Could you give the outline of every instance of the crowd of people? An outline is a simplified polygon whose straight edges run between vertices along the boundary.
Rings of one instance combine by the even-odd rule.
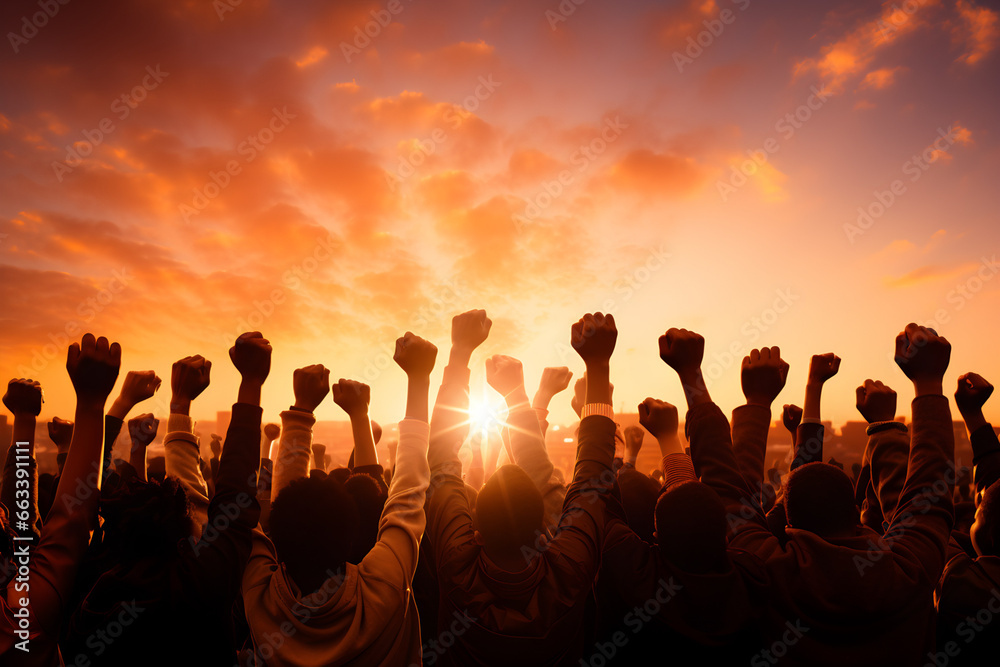
[[[613,315],[587,314],[571,327],[571,344],[587,367],[572,404],[580,417],[575,468],[568,480],[554,467],[544,446],[549,402],[572,382],[568,368],[546,368],[538,391],[529,399],[520,361],[503,355],[486,359],[486,380],[508,406],[501,429],[486,435],[469,427],[469,362],[493,325],[482,309],[454,316],[448,360],[432,410],[428,398],[438,349],[410,331],[396,341],[394,360],[407,377],[406,403],[389,461],[379,461],[366,384],[346,379],[333,382],[322,364],[296,369],[273,460],[262,436],[261,387],[270,374],[271,344],[257,331],[239,336],[229,354],[241,377],[228,431],[205,461],[189,411],[210,382],[211,362],[198,355],[174,363],[162,469],[148,464],[146,452],[159,427],[153,414],[127,415],[161,386],[154,371],[129,371],[109,408],[123,358],[119,344],[88,334],[68,348],[66,367],[77,397],[74,421],[53,418],[47,429],[58,450],[58,475],[38,475],[34,452],[35,429],[42,402],[41,386],[31,379],[11,379],[2,403],[13,413],[13,439],[3,470],[0,519],[0,665],[375,665],[398,666],[710,664],[727,665],[988,665],[1000,653],[1000,441],[982,411],[994,388],[974,372],[960,376],[954,396],[974,449],[973,487],[955,466],[951,410],[942,386],[952,348],[935,330],[909,323],[895,340],[895,361],[916,392],[909,425],[896,419],[897,395],[882,381],[867,379],[857,389],[857,408],[869,425],[867,451],[854,475],[823,461],[822,387],[840,368],[833,353],[811,357],[803,407],[784,406],[782,418],[795,437],[790,471],[764,470],[773,403],[784,387],[789,367],[777,347],[756,349],[742,361],[741,382],[746,401],[728,418],[710,397],[701,369],[706,341],[695,332],[672,328],[659,338],[659,357],[678,375],[687,404],[682,444],[678,407],[650,397],[638,406],[640,423],[658,445],[662,463],[654,475],[635,469],[643,432],[618,429],[612,407],[609,367],[618,335]],[[315,409],[331,394],[350,419],[354,447],[348,467],[327,469],[323,448],[312,443]],[[110,455],[127,418],[131,449],[128,461]],[[968,521],[956,520],[956,504],[972,507]],[[471,463],[458,455],[471,446]]]

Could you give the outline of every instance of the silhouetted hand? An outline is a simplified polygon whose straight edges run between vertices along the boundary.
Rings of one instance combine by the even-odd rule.
[[[74,425],[73,421],[64,420],[55,416],[47,425],[49,437],[57,447],[58,451],[64,451],[69,447],[73,433]]]
[[[950,362],[951,345],[945,338],[940,336],[932,329],[911,323],[896,337],[895,360],[903,372],[913,383],[918,397],[925,394],[941,394],[943,376]]]
[[[624,430],[625,448],[625,453],[624,458],[626,461],[635,462],[641,449],[645,433],[642,427],[634,425],[630,425]]]
[[[293,390],[295,398],[295,407],[309,412],[314,412],[316,407],[320,405],[330,391],[330,371],[321,364],[316,364],[297,369],[293,373]]]
[[[454,316],[452,323],[452,346],[470,353],[486,340],[493,322],[487,317],[485,310],[473,310]]]
[[[571,344],[588,366],[595,364],[606,365],[609,361],[615,347],[618,333],[613,315],[598,313],[586,314],[575,324],[571,328]]]
[[[672,328],[659,338],[659,350],[660,358],[680,375],[694,372],[700,369],[704,354],[705,339],[699,334],[685,329]]]
[[[432,343],[410,332],[406,332],[404,336],[397,339],[393,360],[410,376],[429,376],[435,364],[437,349]]]
[[[543,370],[538,390],[538,393],[550,398],[556,394],[566,389],[568,386],[573,374],[567,367],[546,367]]]
[[[824,383],[831,378],[836,375],[840,367],[841,359],[833,353],[828,353],[812,356],[809,369],[808,380],[810,382]]]
[[[218,458],[220,456],[222,448],[222,439],[220,435],[212,433],[211,438],[210,447],[214,457]]]
[[[133,446],[147,447],[152,443],[156,436],[158,428],[159,422],[151,413],[145,413],[129,420],[128,425],[128,429]]]
[[[769,408],[773,401],[785,386],[789,366],[780,356],[780,349],[776,347],[766,348],[755,349],[743,360],[741,372],[742,386],[748,405],[760,405]]]
[[[792,404],[787,404],[783,406],[782,420],[784,427],[794,435],[802,420],[803,414],[802,408]]]
[[[367,415],[370,402],[370,387],[366,384],[353,380],[341,378],[338,382],[332,385],[333,401],[350,416],[355,417]]]
[[[977,373],[966,373],[959,378],[955,395],[956,405],[962,414],[973,413],[981,410],[994,391],[994,386]]]
[[[488,384],[506,399],[519,390],[523,391],[524,387],[523,371],[521,362],[515,358],[503,355],[495,355],[486,360],[486,378]]]
[[[205,390],[210,385],[210,378],[211,362],[200,355],[195,355],[181,359],[173,364],[172,368],[171,381],[172,396],[171,401],[171,412],[187,414],[191,402]]]
[[[264,338],[260,332],[247,332],[240,335],[229,351],[230,357],[234,365],[240,373],[244,381],[256,384],[263,384],[269,374],[271,361],[272,349],[268,340]]]
[[[648,396],[643,402],[638,405],[639,423],[657,440],[676,435],[679,427],[679,419],[677,407],[669,403]]]
[[[22,378],[9,380],[8,388],[2,400],[4,404],[12,413],[15,417],[22,416],[36,417],[40,414],[41,406],[44,401],[40,383],[34,380]]]
[[[880,422],[891,421],[895,418],[897,405],[897,395],[895,391],[881,382],[869,379],[856,389],[856,404],[859,411],[869,424]]]
[[[105,337],[95,338],[94,334],[86,333],[80,343],[73,343],[68,350],[66,367],[79,401],[104,404],[113,388],[119,373],[121,362],[121,346],[116,342],[111,344]]]
[[[272,423],[268,423],[263,427],[263,431],[265,438],[269,441],[273,441],[279,437],[280,433],[280,427],[276,424]]]

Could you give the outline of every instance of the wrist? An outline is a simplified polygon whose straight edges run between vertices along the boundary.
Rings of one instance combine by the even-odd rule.
[[[124,420],[135,404],[134,402],[119,396],[113,403],[108,412],[108,415],[119,419]]]
[[[77,412],[83,411],[90,412],[96,411],[101,413],[103,416],[105,408],[107,397],[88,396],[84,395],[77,395]]]
[[[922,379],[913,381],[916,396],[933,395],[943,395],[943,380],[940,378],[936,378],[932,379]]]
[[[171,398],[170,405],[170,410],[171,414],[189,415],[191,402],[191,399],[175,395]]]
[[[751,406],[757,406],[765,408],[770,410],[773,402],[773,398],[756,397],[746,396],[746,405]]]
[[[531,403],[532,407],[536,409],[547,409],[552,397],[551,393],[543,391],[540,389],[534,396]]]
[[[237,402],[258,406],[260,405],[262,382],[254,378],[244,378],[239,386]]]
[[[454,344],[451,349],[449,357],[449,365],[468,367],[470,362],[472,353],[475,348],[460,344]]]
[[[512,409],[516,406],[527,405],[529,401],[526,391],[523,385],[515,388],[504,396],[505,401],[508,407]]]
[[[318,405],[318,404],[311,401],[301,400],[297,398],[291,407],[296,410],[304,412],[313,413]]]
[[[987,422],[981,409],[976,409],[962,410],[960,407],[959,411],[966,424],[969,433],[971,434],[986,424]]]

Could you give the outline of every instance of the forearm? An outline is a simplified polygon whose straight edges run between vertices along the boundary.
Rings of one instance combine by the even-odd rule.
[[[201,473],[199,458],[199,446],[193,431],[193,422],[187,414],[173,413],[168,416],[167,430],[164,440],[165,467],[166,475],[178,479],[186,491],[192,506],[192,518],[199,529],[207,520],[207,513],[209,501],[208,486]]]
[[[350,415],[354,445],[354,458],[355,468],[367,466],[374,466],[379,464],[369,417],[367,412]]]
[[[430,443],[428,451],[428,461],[433,474],[446,469],[449,474],[460,476],[461,465],[457,454],[469,431],[468,411],[469,401],[469,370],[467,366],[449,364],[444,370],[444,375],[434,408],[430,429]]]
[[[800,424],[796,432],[794,448],[794,457],[790,469],[794,470],[799,466],[814,462],[823,462],[823,446],[825,438],[825,427],[820,423],[809,422]]]
[[[143,482],[147,481],[146,462],[146,447],[137,443],[133,443],[130,452],[129,464],[135,469],[138,478]]]
[[[689,411],[696,406],[712,403],[712,401],[703,377],[701,369],[696,369],[683,371],[678,373],[684,392]]]
[[[429,387],[429,375],[416,374],[408,376],[407,391],[406,419],[410,419],[427,423],[428,419]],[[374,443],[371,450],[374,452]]]
[[[280,414],[282,427],[273,471],[270,498],[276,498],[281,491],[292,482],[308,476],[312,441],[312,428],[316,422],[313,413],[300,410],[286,410]]]
[[[612,404],[610,382],[610,371],[608,361],[600,362],[588,361],[586,365],[587,380],[586,401],[589,404]]]
[[[819,420],[821,413],[821,401],[823,386],[823,382],[809,381],[806,386],[806,389],[802,415],[804,419],[814,419]]]
[[[970,435],[973,452],[973,471],[975,483],[977,506],[983,492],[1000,478],[1000,442],[991,424],[985,421],[974,431]]]
[[[733,411],[731,428],[733,451],[740,472],[751,488],[759,489],[763,486],[767,439],[770,426],[771,412],[770,405],[748,404],[737,408]]]
[[[239,387],[237,402],[251,406],[260,406],[262,382],[258,380],[249,378],[243,378]]]
[[[103,459],[102,463],[105,477],[108,473],[112,462],[114,445],[121,431],[123,424],[122,420],[114,416],[109,413],[105,418]]]

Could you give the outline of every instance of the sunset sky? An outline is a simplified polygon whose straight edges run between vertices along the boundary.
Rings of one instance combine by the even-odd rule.
[[[706,371],[714,398],[727,411],[740,403],[739,362],[752,347],[778,344],[792,368],[779,403],[801,403],[809,355],[836,351],[844,365],[825,393],[824,418],[857,419],[853,388],[870,376],[899,389],[903,414],[913,393],[892,361],[893,338],[910,320],[933,325],[954,344],[946,390],[969,369],[1000,382],[996,328],[1000,323],[1000,187],[1000,17],[999,2],[940,0],[768,3],[757,0],[642,2],[504,0],[500,2],[191,0],[183,2],[9,1],[2,7],[0,63],[0,375],[41,379],[47,398],[42,417],[72,417],[73,395],[64,367],[66,344],[88,330],[121,342],[124,369],[155,369],[165,380],[156,412],[165,417],[171,362],[197,352],[213,360],[213,384],[193,406],[194,417],[210,418],[234,402],[238,378],[226,351],[241,331],[258,328],[274,345],[273,369],[263,395],[267,420],[292,403],[291,370],[315,362],[372,385],[372,417],[388,423],[403,417],[404,375],[390,360],[394,339],[409,329],[439,345],[438,379],[447,355],[451,315],[484,307],[494,322],[490,339],[473,360],[473,394],[484,397],[483,359],[493,353],[522,358],[531,394],[545,365],[584,367],[568,343],[570,324],[587,311],[613,312],[621,330],[612,368],[616,406],[631,411],[647,395],[681,403],[680,383],[657,358],[657,337],[672,325],[697,330],[707,338]],[[572,422],[568,392],[553,400],[552,422]],[[317,418],[338,420],[344,414],[328,399]],[[1000,397],[986,411],[1000,420]]]

